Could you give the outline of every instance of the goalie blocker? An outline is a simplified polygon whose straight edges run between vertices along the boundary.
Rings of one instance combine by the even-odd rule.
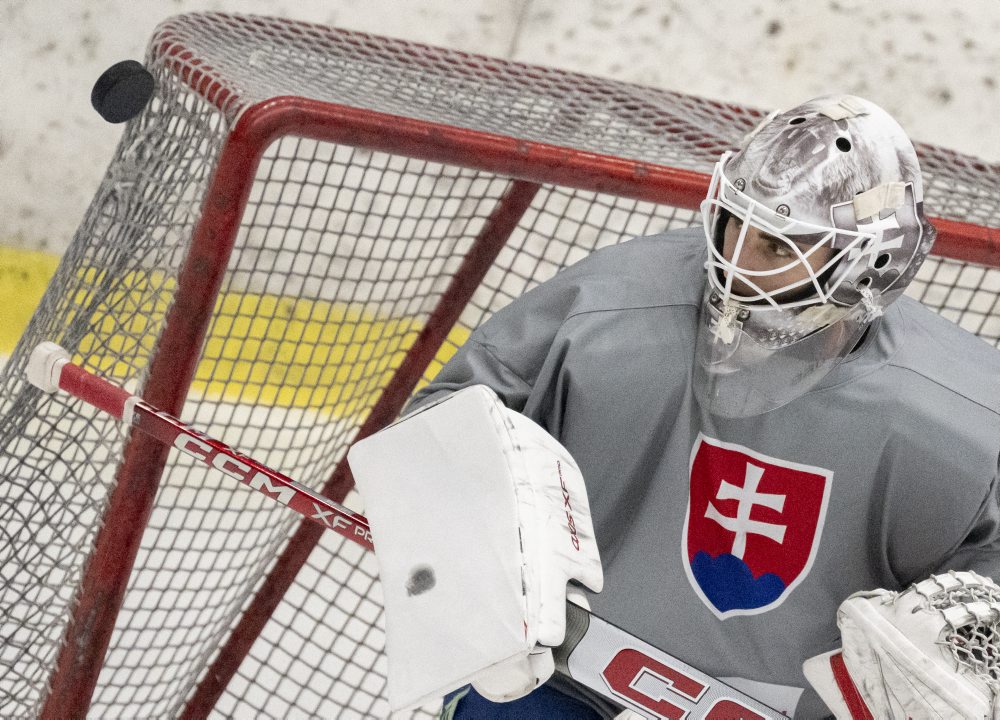
[[[487,387],[475,385],[421,409],[376,434],[355,444],[347,456],[379,547],[376,553],[385,602],[389,701],[394,710],[416,706],[470,683],[484,696],[499,701],[520,698],[548,679],[555,668],[550,648],[559,644],[565,635],[567,582],[574,578],[596,592],[603,588],[603,576],[582,476],[566,449],[526,417],[507,410]],[[399,521],[406,516],[438,519],[414,524]]]

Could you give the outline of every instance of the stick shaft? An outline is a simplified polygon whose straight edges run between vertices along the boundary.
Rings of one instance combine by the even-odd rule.
[[[163,443],[179,450],[202,464],[212,467],[283,504],[307,518],[371,550],[373,546],[369,525],[364,517],[316,493],[285,475],[243,454],[220,441],[210,437],[173,416],[152,406],[118,386],[68,361],[62,367],[57,381],[60,389],[117,418]]]

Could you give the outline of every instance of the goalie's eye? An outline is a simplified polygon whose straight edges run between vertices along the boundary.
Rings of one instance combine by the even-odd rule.
[[[790,260],[797,257],[794,251],[785,242],[773,237],[765,236],[764,239],[768,253],[777,258]]]

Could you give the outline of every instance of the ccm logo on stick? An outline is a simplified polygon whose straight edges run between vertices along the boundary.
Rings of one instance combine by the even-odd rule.
[[[601,673],[612,693],[625,700],[627,704],[667,720],[685,720],[709,689],[708,685],[678,669],[651,658],[637,649],[627,648],[618,652]],[[721,699],[714,702],[704,715],[698,715],[706,720],[767,720],[763,716],[739,703],[729,699]],[[674,702],[682,702],[684,707]]]
[[[250,465],[234,458],[220,453],[210,444],[187,433],[181,432],[174,441],[174,446],[183,452],[211,465],[226,474],[248,485],[252,488],[274,497],[280,502],[287,505],[291,503],[295,495],[294,489],[280,485],[272,485],[270,479],[262,472],[253,470]]]

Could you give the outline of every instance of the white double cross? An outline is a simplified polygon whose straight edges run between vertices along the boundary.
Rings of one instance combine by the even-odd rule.
[[[723,480],[715,498],[719,500],[737,500],[738,504],[735,518],[721,514],[710,501],[705,513],[705,517],[716,522],[728,531],[735,533],[731,554],[742,559],[745,553],[748,536],[752,534],[763,535],[778,543],[782,543],[787,525],[750,520],[751,509],[758,504],[781,513],[786,495],[762,493],[756,491],[764,474],[763,468],[747,463],[745,478],[742,488]]]

